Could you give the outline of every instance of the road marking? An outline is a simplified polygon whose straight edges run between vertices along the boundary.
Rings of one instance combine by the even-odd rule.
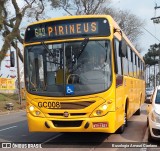
[[[64,134],[61,133],[47,140],[40,144],[44,144],[52,140],[57,138],[58,137],[62,136]]]
[[[0,131],[4,131],[10,129],[17,127],[18,126],[11,126],[13,127],[4,128],[6,129],[1,129]]]

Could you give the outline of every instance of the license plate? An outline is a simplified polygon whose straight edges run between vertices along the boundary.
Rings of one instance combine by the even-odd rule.
[[[98,123],[93,123],[93,128],[107,128],[108,127],[108,123],[106,122],[96,122]]]

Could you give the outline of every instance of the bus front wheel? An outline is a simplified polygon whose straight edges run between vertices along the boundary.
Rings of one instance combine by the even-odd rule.
[[[122,134],[124,132],[125,128],[127,125],[127,113],[125,111],[124,119],[124,123],[121,127],[120,125],[120,128],[117,128],[119,129],[115,132],[118,134]]]

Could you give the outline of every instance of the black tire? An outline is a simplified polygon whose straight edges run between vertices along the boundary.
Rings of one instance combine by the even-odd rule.
[[[115,132],[118,134],[122,134],[124,132],[125,128],[125,124],[124,124]]]
[[[136,115],[140,115],[141,113],[141,108],[140,108],[133,114]]]
[[[125,127],[128,127],[128,123],[127,116],[127,112],[126,110],[125,117]]]
[[[124,124],[119,128],[118,129],[116,132],[118,134],[122,134],[124,131],[126,129],[124,128],[128,126],[127,119],[127,115],[125,111],[124,120]]]
[[[141,94],[140,101],[140,106],[139,109],[132,115],[140,115],[141,113],[141,102],[142,96]]]

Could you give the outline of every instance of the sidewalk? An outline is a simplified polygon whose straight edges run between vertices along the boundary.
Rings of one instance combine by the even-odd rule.
[[[14,110],[8,111],[10,110],[6,111],[1,111],[0,109],[0,116],[5,115],[12,113],[24,111],[26,111],[26,109],[20,109],[18,110]]]

